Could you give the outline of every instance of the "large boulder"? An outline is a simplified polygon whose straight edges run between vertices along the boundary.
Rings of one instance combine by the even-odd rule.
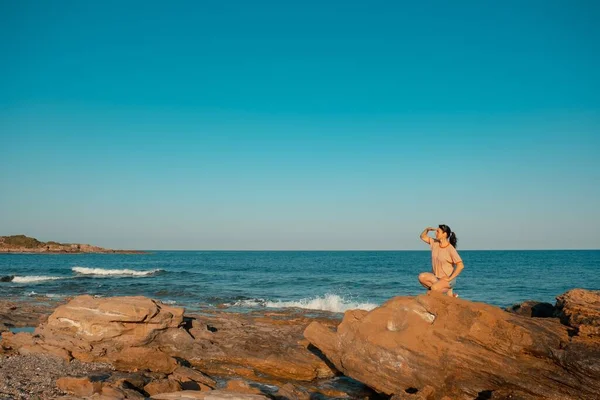
[[[229,313],[216,313],[210,316],[200,316],[193,320],[190,332],[195,338],[195,344],[190,351],[184,347],[172,354],[187,360],[195,367],[211,375],[235,376],[259,382],[272,384],[276,381],[302,381],[309,382],[316,379],[333,377],[336,372],[323,360],[307,349],[309,344],[303,338],[304,328],[310,323],[311,319],[291,314],[258,317],[254,316]],[[330,324],[331,320],[322,319],[324,324]]]
[[[558,315],[563,323],[572,327],[576,332],[578,336],[595,337],[600,336],[600,291],[594,291],[579,289],[573,289],[558,297],[556,305]]]
[[[177,328],[182,324],[184,308],[172,307],[160,304],[148,298],[139,296],[133,297],[96,298],[88,295],[76,297],[66,304],[58,307],[43,326],[36,332],[46,336],[66,336],[79,338],[89,343],[101,343],[109,340],[121,348],[128,346],[142,346],[148,344],[160,333],[170,328]]]
[[[87,295],[76,297],[66,304],[58,307],[48,318],[47,322],[42,324],[37,328],[29,346],[22,351],[31,352],[49,348],[66,359],[71,356],[84,362],[101,361],[109,362],[125,371],[131,371],[147,369],[158,372],[171,373],[177,368],[177,362],[168,352],[164,352],[157,344],[161,335],[172,337],[174,332],[189,336],[185,330],[180,328],[183,321],[184,308],[167,306],[145,297],[125,297],[97,298]],[[65,349],[62,354],[56,348]],[[9,338],[8,342],[14,342],[14,338]]]
[[[588,338],[584,341],[578,340],[572,327],[563,325],[555,318],[532,318],[509,313],[490,305],[452,298],[435,292],[413,297],[396,297],[370,312],[349,310],[335,332],[318,322],[311,323],[304,332],[306,338],[323,352],[328,359],[344,374],[362,382],[381,392],[402,398],[426,390],[429,398],[440,398],[445,395],[453,399],[469,399],[493,396],[494,392],[515,398],[588,399],[600,397],[600,342]],[[578,316],[584,312],[563,306]],[[582,322],[575,316],[570,314],[569,320]]]

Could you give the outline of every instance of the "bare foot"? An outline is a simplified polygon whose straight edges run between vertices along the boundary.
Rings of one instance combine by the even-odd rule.
[[[458,294],[454,293],[452,289],[451,289],[447,291],[446,294],[451,297],[458,298],[459,296]]]

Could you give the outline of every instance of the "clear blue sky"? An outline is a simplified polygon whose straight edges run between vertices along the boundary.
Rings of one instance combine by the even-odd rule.
[[[171,249],[423,249],[417,236],[425,226],[446,223],[458,233],[460,249],[567,248],[600,248],[600,3],[595,1],[328,1],[197,1],[170,3],[162,1],[0,1],[0,234],[24,233],[41,239],[91,243],[114,248]]]

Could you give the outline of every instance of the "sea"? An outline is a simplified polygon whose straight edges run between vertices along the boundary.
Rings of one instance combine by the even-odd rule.
[[[39,300],[57,300],[75,295],[88,294],[99,297],[145,295],[167,304],[180,305],[192,310],[214,309],[248,312],[263,309],[290,309],[321,310],[341,313],[349,309],[373,309],[392,297],[417,295],[425,292],[416,279],[419,273],[432,270],[430,251],[149,251],[143,254],[0,254],[0,277],[14,275],[11,282],[0,282],[0,298]],[[600,289],[600,250],[528,251],[462,251],[458,250],[466,267],[457,280],[455,291],[461,298],[503,307],[530,300],[554,303],[555,297],[573,288]]]

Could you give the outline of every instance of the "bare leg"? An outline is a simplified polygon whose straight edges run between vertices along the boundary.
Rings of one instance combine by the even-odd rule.
[[[430,290],[445,293],[449,291],[451,289],[447,280],[438,280],[437,282],[432,285]]]
[[[438,282],[438,278],[432,273],[425,272],[420,274],[419,274],[418,278],[421,285],[422,285],[427,289],[431,289],[432,286],[437,282]]]

